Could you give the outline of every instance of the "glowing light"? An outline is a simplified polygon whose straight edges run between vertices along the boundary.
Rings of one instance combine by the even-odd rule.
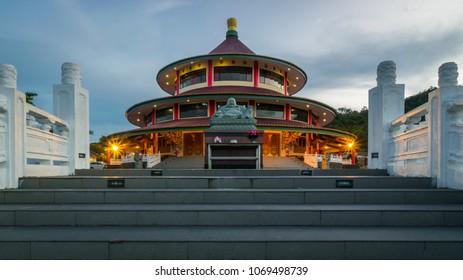
[[[112,147],[111,147],[113,151],[118,151],[119,149],[120,148],[116,145],[112,145]]]
[[[166,78],[170,77],[168,76],[170,75],[166,74]]]

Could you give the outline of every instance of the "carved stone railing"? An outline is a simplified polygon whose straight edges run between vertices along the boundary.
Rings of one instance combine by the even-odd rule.
[[[158,153],[150,155],[151,154],[144,155],[143,158],[143,162],[146,162],[146,166],[147,168],[151,168],[155,166],[161,162],[161,154],[159,151]]]
[[[436,186],[440,188],[448,188],[463,189],[463,87],[458,85],[458,68],[454,62],[443,63],[439,70],[438,88],[429,93],[427,103],[403,115],[393,108],[404,108],[403,85],[395,85],[395,78],[387,84],[378,83],[378,86],[370,90],[369,97],[369,168],[387,168],[391,175],[412,176],[426,176],[435,179]],[[395,77],[395,73],[390,72],[387,77]]]
[[[316,154],[311,154],[305,153],[304,156],[304,163],[308,165],[313,168],[319,168],[319,163],[321,163],[323,159],[324,158],[320,155]]]
[[[428,111],[428,103],[418,107],[393,121],[389,129],[389,150],[388,169],[389,173],[406,176],[430,176],[429,163],[429,146]]]
[[[79,66],[72,63],[62,63],[62,83],[53,86],[53,115],[27,103],[26,95],[17,89],[16,74],[16,69],[11,65],[0,64],[0,189],[11,188],[17,188],[20,184],[22,177],[31,176],[45,176],[68,175],[74,174],[76,168],[89,168],[89,114],[88,91],[81,87]]]
[[[43,110],[26,103],[26,144],[26,176],[33,176],[69,175],[69,143],[68,139],[69,131],[67,122]]]

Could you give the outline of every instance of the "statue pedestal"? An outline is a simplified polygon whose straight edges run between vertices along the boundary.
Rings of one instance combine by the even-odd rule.
[[[248,137],[249,130],[233,130],[229,131],[223,130],[209,130],[205,132],[206,151],[205,156],[205,168],[212,169],[261,169],[263,166],[262,157],[263,131],[257,131],[258,136],[254,137]]]

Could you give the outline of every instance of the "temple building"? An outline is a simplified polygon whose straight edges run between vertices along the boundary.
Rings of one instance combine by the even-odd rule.
[[[126,112],[127,120],[138,128],[109,135],[109,137],[123,142],[127,152],[135,151],[146,153],[160,153],[164,156],[201,156],[205,154],[204,131],[210,129],[210,117],[233,96],[237,104],[252,107],[257,129],[263,131],[263,144],[262,151],[264,156],[303,156],[305,152],[310,154],[337,153],[346,150],[346,145],[356,138],[354,134],[325,127],[336,117],[336,109],[315,100],[294,96],[307,84],[307,75],[304,70],[292,63],[278,58],[256,54],[238,39],[237,22],[233,17],[227,20],[228,29],[224,41],[207,54],[188,57],[171,63],[159,70],[156,78],[159,85],[169,96],[147,100],[131,106]]]

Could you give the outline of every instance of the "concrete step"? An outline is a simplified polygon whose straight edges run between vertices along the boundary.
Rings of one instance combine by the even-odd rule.
[[[105,189],[109,187],[115,187],[131,189],[141,189],[146,188],[163,189],[167,188],[180,189],[190,188],[194,189],[201,188],[226,189],[228,188],[235,189],[288,189],[301,188],[306,189],[317,188],[382,188],[433,188],[433,179],[426,177],[413,177],[377,176],[282,176],[275,177],[271,176],[148,176],[99,176],[95,177],[83,176],[67,176],[65,177],[31,177],[21,178],[20,183],[20,188],[31,189],[35,188],[58,189],[68,188],[75,189]]]
[[[412,260],[463,259],[463,227],[444,228],[440,227],[271,227],[224,226],[218,227],[113,227],[109,226],[75,227],[43,227],[0,227],[0,259],[117,259],[262,259],[331,259],[335,260],[350,259],[377,259]]]
[[[434,189],[427,189],[16,189],[0,191],[0,204],[450,204],[463,203],[463,191],[444,189]]]
[[[61,205],[1,204],[0,209],[0,226],[148,226],[222,226],[226,225],[241,226],[385,226],[463,226],[463,204],[427,205],[340,205],[280,204],[276,205],[262,204],[156,204],[68,204]]]
[[[222,176],[301,176],[299,175],[306,176],[388,176],[387,170],[383,169],[316,169],[310,170],[299,168],[301,169],[280,169],[275,170],[263,169],[264,170],[241,169],[157,169],[105,169],[101,170],[89,169],[78,169],[75,173],[76,176],[152,176],[153,173],[157,176],[211,176],[215,177]]]

